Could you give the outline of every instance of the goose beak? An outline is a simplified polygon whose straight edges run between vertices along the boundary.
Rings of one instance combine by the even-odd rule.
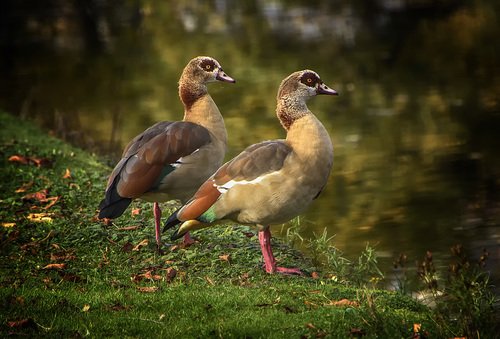
[[[188,232],[200,229],[208,226],[207,225],[196,220],[189,220],[187,221],[182,223],[178,230],[175,231],[171,237],[171,240],[176,240],[180,238],[185,234]]]
[[[330,88],[326,85],[323,83],[321,83],[317,88],[316,92],[318,93],[316,94],[334,95],[338,95],[338,92]]]
[[[224,82],[235,83],[236,81],[225,73],[222,69],[219,69],[219,70],[216,76],[216,80],[222,81]]]

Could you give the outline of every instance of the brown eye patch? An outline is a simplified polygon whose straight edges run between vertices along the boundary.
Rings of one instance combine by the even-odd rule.
[[[208,59],[204,59],[200,64],[200,67],[204,70],[209,72],[213,71],[216,67],[215,62],[212,60]]]
[[[320,82],[320,81],[319,77],[315,74],[310,72],[307,72],[303,74],[300,80],[302,83],[306,85],[311,87],[315,87],[318,82]]]

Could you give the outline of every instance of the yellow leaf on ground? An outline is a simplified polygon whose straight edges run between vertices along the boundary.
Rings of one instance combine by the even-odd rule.
[[[90,308],[90,305],[89,304],[85,304],[82,309],[83,312],[88,312]]]
[[[49,223],[53,221],[52,216],[54,216],[54,213],[30,213],[27,217],[30,221],[37,222],[49,222]]]
[[[1,223],[2,227],[6,228],[10,228],[15,226],[17,224],[13,222],[3,222]]]

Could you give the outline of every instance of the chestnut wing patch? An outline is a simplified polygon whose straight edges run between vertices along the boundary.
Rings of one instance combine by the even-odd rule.
[[[190,122],[161,122],[152,126],[131,141],[124,152],[124,157],[115,168],[110,179],[111,186],[115,185],[118,194],[122,197],[136,198],[153,189],[167,175],[174,170],[181,158],[189,155],[210,142],[210,134],[204,127]]]
[[[209,179],[200,187],[191,200],[178,211],[177,218],[182,221],[197,219],[206,222],[211,222],[222,216],[217,216],[210,214],[211,208],[220,196],[236,184],[243,184],[253,181],[257,181],[266,174],[278,171],[282,168],[285,160],[292,150],[284,141],[268,141],[257,144],[251,145],[236,157],[225,164]]]

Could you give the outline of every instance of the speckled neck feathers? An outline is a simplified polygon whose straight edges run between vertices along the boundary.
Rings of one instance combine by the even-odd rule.
[[[182,75],[179,82],[179,94],[180,98],[184,105],[186,111],[190,110],[194,103],[208,93],[207,87],[204,83],[200,83],[196,78],[192,78],[190,74],[185,70]]]
[[[295,121],[304,116],[311,113],[310,112],[305,102],[307,98],[301,97],[286,96],[278,99],[276,113],[282,126],[287,130],[288,130]]]

